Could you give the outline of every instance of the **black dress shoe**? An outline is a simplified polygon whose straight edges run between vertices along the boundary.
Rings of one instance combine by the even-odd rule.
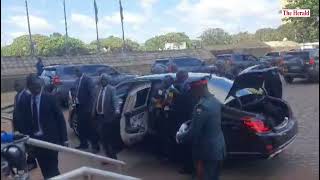
[[[79,149],[84,149],[82,150],[88,149],[88,145],[82,144],[81,144],[78,146],[74,148]]]

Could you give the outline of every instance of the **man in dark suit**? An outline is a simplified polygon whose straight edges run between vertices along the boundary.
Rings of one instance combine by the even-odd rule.
[[[192,147],[192,156],[195,163],[197,179],[206,180],[219,180],[220,161],[224,159],[225,155],[225,142],[224,137],[221,126],[221,105],[217,99],[213,95],[209,93],[207,86],[207,80],[203,79],[202,80],[191,83],[191,90],[192,94],[198,101],[198,102],[193,111],[193,113],[190,128],[186,133],[177,133],[177,142],[184,142],[191,141]]]
[[[31,94],[28,92],[23,83],[17,80],[14,83],[14,88],[17,93],[15,96],[14,101],[13,119],[12,123],[13,131],[17,131],[21,133],[26,134],[27,133],[25,128],[29,125],[25,123],[27,122],[24,117],[25,113],[26,107],[25,105],[27,100]],[[27,161],[28,167],[29,172],[33,169],[37,168],[37,163],[33,152],[31,147],[27,147],[28,149]]]
[[[92,111],[93,119],[95,119],[100,136],[101,140],[106,156],[111,157],[109,158],[117,159],[116,153],[114,149],[115,141],[116,140],[115,133],[117,133],[116,118],[120,113],[119,101],[116,93],[116,89],[110,84],[111,80],[110,76],[106,74],[101,74],[99,84],[95,98]]]
[[[75,83],[76,88],[75,86],[76,93],[75,91],[76,103],[76,110],[78,118],[79,135],[80,145],[75,148],[80,149],[87,149],[88,147],[88,141],[90,141],[92,148],[92,152],[95,153],[99,152],[100,149],[98,143],[98,135],[94,129],[92,120],[91,116],[94,97],[94,85],[92,79],[86,75],[81,72],[79,68],[76,68],[75,70],[78,78]]]
[[[13,130],[16,131],[23,133],[25,132],[24,128],[25,126],[24,115],[23,117],[24,113],[25,110],[24,105],[26,102],[26,100],[30,94],[24,87],[22,83],[18,81],[15,81],[14,86],[14,88],[17,93],[15,96],[14,101],[13,120]]]
[[[46,93],[42,91],[41,83],[41,79],[33,75],[27,76],[27,87],[31,93],[31,95],[26,101],[25,108],[26,110],[24,115],[26,122],[25,133],[29,135],[30,137],[48,142],[67,146],[68,142],[66,124],[63,114],[53,96]],[[45,179],[53,177],[60,174],[58,167],[58,152],[41,148],[35,147],[34,150],[34,154],[36,158],[41,169],[42,174]]]

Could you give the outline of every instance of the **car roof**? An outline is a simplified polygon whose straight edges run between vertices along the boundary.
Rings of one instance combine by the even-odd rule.
[[[52,68],[67,67],[74,67],[89,66],[105,66],[110,67],[110,66],[102,64],[58,64],[54,65],[50,65],[43,67],[46,68]]]
[[[178,56],[174,57],[169,57],[156,59],[155,61],[161,61],[170,60],[179,59],[183,59],[190,58],[199,59],[199,58],[191,56]]]
[[[162,80],[168,75],[173,76],[171,77],[176,78],[176,73],[166,73],[162,74],[156,74],[140,76],[135,79],[142,80],[149,80],[153,81]],[[188,81],[195,81],[199,80],[203,78],[209,77],[211,78],[216,76],[217,75],[206,73],[195,73],[189,72],[188,75],[189,76]]]

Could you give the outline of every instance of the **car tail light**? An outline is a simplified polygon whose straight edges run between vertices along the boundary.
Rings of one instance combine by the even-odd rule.
[[[255,132],[260,133],[264,133],[270,131],[270,128],[265,125],[265,124],[262,120],[255,117],[247,116],[243,117],[240,119],[243,120],[244,125]]]
[[[310,58],[309,63],[310,65],[314,65],[315,63],[315,59],[314,58]]]
[[[57,85],[61,84],[61,81],[59,76],[54,76],[53,79],[53,84],[56,85]]]

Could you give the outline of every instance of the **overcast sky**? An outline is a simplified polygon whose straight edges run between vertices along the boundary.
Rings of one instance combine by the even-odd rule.
[[[257,29],[265,27],[276,27],[281,24],[280,5],[280,0],[122,0],[124,12],[124,18],[125,36],[142,43],[148,38],[168,32],[184,32],[192,38],[197,38],[205,28],[214,28],[219,27],[224,29],[230,33],[236,33],[240,31],[244,31],[255,32]],[[28,0],[31,29],[32,34],[40,33],[48,35],[54,32],[58,32],[64,34],[63,0]],[[66,6],[69,36],[79,38],[85,42],[89,42],[96,39],[94,16],[93,0],[66,0]],[[24,0],[1,0],[1,45],[7,44],[11,43],[14,38],[28,33]],[[102,38],[112,35],[121,37],[121,29],[118,0],[96,0],[99,11],[99,36]]]

